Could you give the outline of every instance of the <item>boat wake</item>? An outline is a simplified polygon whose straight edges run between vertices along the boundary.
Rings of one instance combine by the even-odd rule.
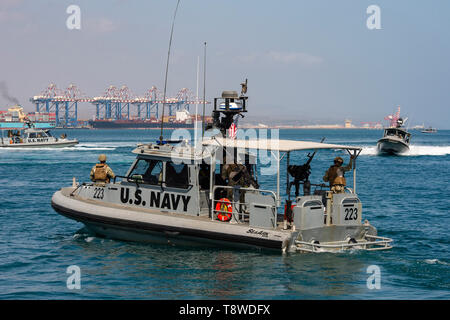
[[[86,143],[81,143],[75,146],[75,149],[92,150],[114,150],[118,148],[126,147],[130,148],[134,148],[138,145],[137,144],[136,142],[125,142],[121,141],[123,142],[108,142]]]
[[[49,147],[35,147],[31,148],[27,147],[4,148],[0,148],[0,150],[4,150],[10,152],[15,150],[18,151],[46,151],[50,150],[59,151],[94,151],[98,150],[111,151],[115,150],[118,148],[128,148],[132,149],[137,146],[137,142],[99,142],[97,143],[80,143],[74,146],[57,148]]]
[[[398,156],[444,156],[450,154],[450,146],[432,146],[414,145],[410,145],[410,151]],[[376,146],[364,146],[361,155],[378,155],[378,151]]]
[[[425,263],[430,264],[435,264],[448,265],[450,264],[444,261],[442,261],[438,259],[424,259]]]
[[[98,147],[92,146],[80,145],[76,145],[78,146],[65,148],[62,150],[77,150],[75,151],[86,150],[90,151],[93,150],[114,150],[117,148],[113,147]]]
[[[88,150],[86,151],[105,150],[114,150],[117,148],[113,147],[98,147],[82,145],[75,145],[77,146],[67,147],[58,148],[46,147],[35,147],[31,148],[23,147],[17,147],[13,149],[11,148],[0,148],[0,152],[2,150],[9,152],[16,151],[50,151],[48,150],[55,151],[83,151]]]

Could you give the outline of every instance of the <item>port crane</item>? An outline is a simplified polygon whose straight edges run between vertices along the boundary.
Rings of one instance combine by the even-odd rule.
[[[126,84],[119,87],[112,85],[105,89],[104,93],[100,96],[88,97],[74,84],[70,84],[66,89],[59,89],[56,84],[51,83],[39,94],[34,96],[29,100],[36,105],[36,112],[54,113],[57,127],[65,127],[76,126],[78,123],[78,107],[79,103],[89,103],[95,106],[95,118],[98,120],[130,120],[134,119],[145,120],[157,120],[160,116],[159,110],[163,103],[163,99],[161,91],[154,85],[142,95],[136,95]],[[187,88],[181,88],[174,97],[167,97],[165,103],[168,110],[168,115],[173,116],[176,111],[189,110],[192,104],[201,104],[204,102],[197,97]]]

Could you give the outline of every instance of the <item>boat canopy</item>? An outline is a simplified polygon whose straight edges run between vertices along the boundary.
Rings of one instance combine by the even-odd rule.
[[[254,149],[277,151],[286,152],[301,150],[333,149],[353,150],[358,151],[362,150],[360,147],[322,143],[306,141],[285,140],[277,139],[251,139],[247,140],[227,139],[219,137],[215,137],[202,141],[203,145],[216,145],[231,148]]]
[[[354,156],[353,171],[353,192],[356,192],[356,158],[362,150],[362,147],[330,144],[306,141],[285,140],[277,139],[250,139],[246,140],[242,139],[231,139],[219,137],[216,136],[202,141],[203,146],[212,146],[230,148],[235,148],[245,150],[250,149],[267,150],[271,152],[276,159],[277,165],[277,176],[276,185],[277,189],[276,194],[277,205],[281,205],[280,188],[280,162],[283,158],[280,153],[288,154],[287,161],[287,168],[289,165],[289,154],[293,151],[326,149],[331,150],[337,150],[335,149],[345,150]],[[211,170],[210,179],[211,186],[213,184],[213,174],[214,170]],[[210,193],[210,199],[214,199],[212,193]],[[215,165],[215,161],[212,161],[212,165]],[[213,157],[216,157],[215,153],[213,153]]]

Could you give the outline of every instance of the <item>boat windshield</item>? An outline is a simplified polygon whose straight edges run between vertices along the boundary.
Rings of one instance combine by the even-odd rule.
[[[139,159],[128,178],[140,183],[155,185],[159,185],[163,183],[163,175],[164,161],[153,159]],[[189,184],[189,172],[187,164],[179,164],[168,160],[165,165],[166,174],[165,175],[165,187],[181,188],[186,189]]]
[[[18,130],[8,130],[7,135],[10,138],[16,137],[20,137],[21,135],[20,131]]]
[[[129,177],[129,178],[141,183],[156,185],[160,184],[162,182],[163,162],[160,160],[150,159],[152,160],[140,159],[135,165]]]
[[[188,174],[188,167],[187,165],[182,163],[178,164],[168,161],[166,164],[166,187],[182,188],[186,189],[189,183]]]
[[[396,136],[402,139],[406,138],[405,137],[405,133],[402,131],[395,129],[386,129],[385,132],[385,136]]]
[[[45,138],[49,136],[43,131],[38,131],[40,132],[32,132],[28,133],[28,138]]]

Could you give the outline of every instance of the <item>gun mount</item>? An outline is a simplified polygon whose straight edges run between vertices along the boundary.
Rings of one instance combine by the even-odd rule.
[[[223,136],[227,135],[226,134],[226,130],[228,130],[232,124],[238,120],[235,116],[239,116],[244,117],[243,113],[247,112],[246,107],[248,97],[244,95],[247,91],[247,78],[246,81],[241,84],[242,88],[240,96],[236,91],[223,91],[221,98],[214,98],[214,109],[212,113],[213,121],[212,125],[210,125],[205,129],[210,129],[214,127],[220,130]]]
[[[296,186],[295,187],[295,196],[298,197],[299,195],[299,186],[302,182],[304,191],[304,195],[310,195],[311,189],[311,184],[309,180],[309,177],[311,173],[311,169],[310,165],[316,153],[316,150],[311,156],[308,152],[308,156],[307,154],[308,160],[302,165],[288,165],[287,170],[290,176],[291,176],[295,179],[290,182],[288,180],[287,188],[286,192],[290,201],[290,193],[292,185]],[[321,143],[326,139],[322,138]]]

